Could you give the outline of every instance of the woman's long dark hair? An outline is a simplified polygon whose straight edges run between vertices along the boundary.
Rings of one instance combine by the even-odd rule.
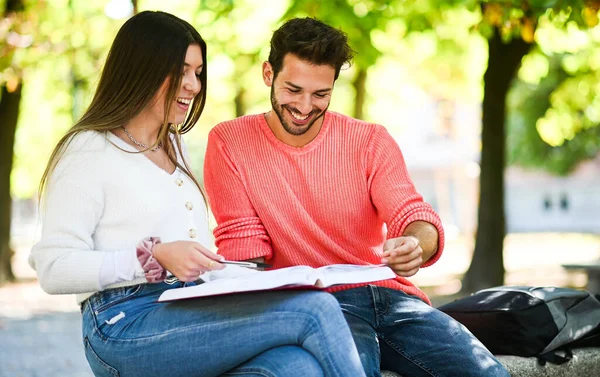
[[[185,21],[165,12],[144,11],[131,17],[121,28],[117,34],[108,55],[94,96],[88,108],[80,119],[60,140],[52,153],[40,183],[39,194],[41,198],[48,182],[49,177],[64,152],[75,135],[88,130],[107,132],[126,124],[148,106],[166,79],[170,79],[166,95],[163,124],[160,128],[157,143],[162,143],[170,161],[192,179],[205,197],[203,189],[195,178],[184,158],[182,166],[177,159],[176,149],[182,157],[180,134],[190,131],[199,119],[206,103],[207,79],[207,50],[205,42],[195,28]],[[168,116],[181,84],[181,76],[188,47],[195,44],[201,48],[204,66],[200,75],[201,90],[194,100],[185,121],[179,125],[168,124]]]

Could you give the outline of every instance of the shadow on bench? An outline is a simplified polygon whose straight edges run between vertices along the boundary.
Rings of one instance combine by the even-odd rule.
[[[573,359],[566,363],[561,365],[547,364],[544,367],[539,365],[536,358],[531,357],[529,358],[514,356],[498,356],[498,358],[507,369],[512,377],[582,377],[587,376],[591,377],[600,376],[600,348],[580,348],[573,351]],[[382,377],[401,377],[397,373],[386,371],[382,371]]]

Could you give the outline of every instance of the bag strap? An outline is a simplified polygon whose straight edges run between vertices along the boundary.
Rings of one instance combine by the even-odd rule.
[[[546,353],[542,354],[536,356],[540,366],[544,366],[548,362],[553,364],[560,365],[565,363],[569,361],[573,358],[573,354],[571,348],[562,348],[564,349],[550,351]],[[560,355],[559,353],[564,353],[564,355]]]

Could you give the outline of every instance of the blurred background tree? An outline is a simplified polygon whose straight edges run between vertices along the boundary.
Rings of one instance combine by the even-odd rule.
[[[469,291],[504,283],[503,242],[506,232],[504,193],[504,170],[507,163],[568,175],[582,160],[598,156],[600,105],[598,98],[600,59],[598,17],[599,1],[559,0],[499,1],[453,0],[442,2],[431,0],[337,0],[321,1],[301,0],[254,2],[247,0],[199,0],[195,1],[125,0],[86,1],[80,0],[0,0],[3,15],[0,24],[0,138],[2,158],[0,166],[0,282],[12,279],[10,242],[10,195],[18,199],[35,198],[39,178],[55,141],[82,113],[90,99],[105,56],[119,26],[133,13],[147,9],[159,9],[176,14],[196,26],[208,43],[209,103],[200,123],[187,139],[196,171],[201,171],[206,136],[210,128],[222,120],[268,109],[269,99],[260,76],[260,65],[267,57],[270,34],[283,20],[293,16],[314,16],[345,31],[357,55],[352,66],[340,76],[331,109],[381,124],[391,129],[403,130],[403,116],[397,105],[408,98],[388,83],[399,76],[440,102],[462,100],[481,105],[480,188],[475,248],[471,265],[464,278],[463,289]]]
[[[0,37],[2,42],[0,46],[0,103],[0,161],[3,161],[0,165],[0,282],[15,279],[9,262],[14,254],[10,246],[11,207],[12,203],[10,178],[13,162],[14,141],[22,95],[21,68],[18,64],[17,49],[26,47],[30,42],[26,35],[28,26],[24,14],[25,6],[21,0],[7,0],[2,4],[2,23],[0,27]]]
[[[504,283],[503,243],[506,233],[506,225],[504,195],[504,175],[506,156],[506,103],[508,92],[525,56],[529,53],[536,42],[536,31],[543,28],[554,29],[583,29],[596,26],[598,22],[598,3],[594,1],[532,1],[475,2],[481,8],[482,18],[478,28],[488,40],[488,63],[484,78],[484,92],[482,106],[482,114],[480,194],[478,212],[478,221],[475,248],[471,264],[463,279],[463,291],[470,292]],[[515,158],[515,162],[524,160]]]

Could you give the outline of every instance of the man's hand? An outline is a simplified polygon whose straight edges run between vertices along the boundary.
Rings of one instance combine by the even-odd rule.
[[[423,251],[417,238],[413,236],[403,236],[401,237],[388,239],[383,246],[383,253],[381,261],[383,264],[387,264],[398,276],[409,277],[415,275],[424,261],[423,258]]]
[[[408,225],[404,231],[403,236],[387,240],[383,248],[382,263],[390,266],[399,276],[408,277],[415,275],[418,271],[422,264],[429,260],[438,251],[438,233],[437,228],[428,222],[420,221],[414,221]]]

